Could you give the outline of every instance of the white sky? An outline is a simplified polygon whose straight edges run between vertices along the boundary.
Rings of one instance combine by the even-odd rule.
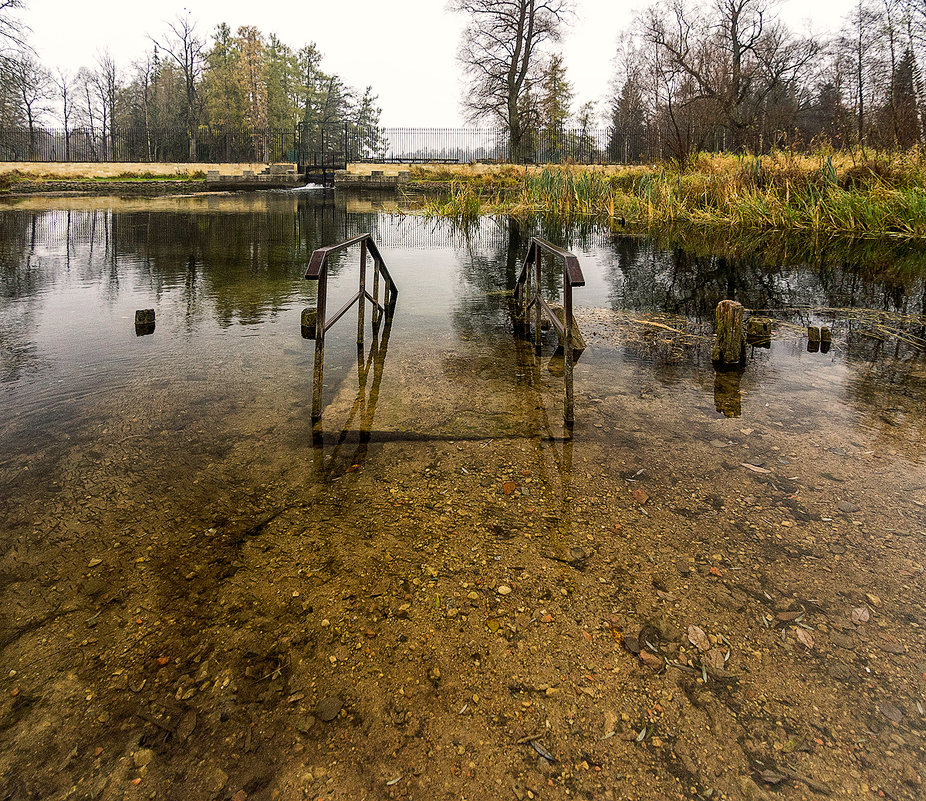
[[[385,127],[454,127],[462,124],[459,103],[462,91],[455,56],[464,19],[446,11],[445,0],[310,0],[258,3],[235,0],[202,0],[184,5],[170,1],[155,3],[103,0],[28,0],[23,19],[33,31],[29,40],[47,66],[76,70],[83,65],[92,66],[98,53],[106,48],[124,69],[150,45],[149,34],[159,37],[182,9],[189,8],[201,34],[208,36],[219,22],[227,22],[233,30],[244,24],[256,25],[264,34],[274,33],[293,48],[313,40],[324,55],[323,68],[336,73],[357,89],[372,84],[383,110],[382,122]],[[599,102],[607,96],[616,39],[635,9],[649,4],[644,0],[575,0],[577,15],[561,44],[570,80],[576,90],[576,106],[588,100]],[[781,16],[795,31],[806,31],[808,19],[817,33],[834,29],[855,0],[820,0],[810,8],[804,0],[783,0],[779,7]]]

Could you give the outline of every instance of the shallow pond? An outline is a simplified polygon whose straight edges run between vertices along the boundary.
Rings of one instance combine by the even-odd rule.
[[[108,198],[27,198],[7,203],[0,214],[0,681],[0,797],[25,798],[567,798],[816,797],[921,797],[926,673],[923,592],[926,491],[926,250],[849,245],[664,241],[580,227],[537,227],[491,218],[463,228],[356,198],[269,193],[128,200]],[[366,335],[359,357],[353,311],[328,333],[322,423],[310,420],[314,342],[301,337],[300,311],[314,303],[314,285],[301,277],[313,249],[371,231],[400,290],[394,318]],[[562,423],[562,366],[549,331],[540,358],[513,336],[509,295],[532,233],[575,251],[587,282],[574,296],[587,347],[575,369],[576,423],[569,437]],[[743,373],[715,374],[710,361],[713,309],[725,297],[775,321],[771,348],[752,348]],[[332,261],[329,310],[357,289],[357,249]],[[830,326],[834,345],[826,352],[808,352],[806,325]],[[134,311],[155,308],[155,331],[136,335]]]

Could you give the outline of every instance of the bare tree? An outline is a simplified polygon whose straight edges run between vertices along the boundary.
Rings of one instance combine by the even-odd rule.
[[[18,18],[17,13],[24,5],[22,0],[0,0],[0,48],[4,49],[10,46],[19,49],[25,47],[24,32],[24,26]]]
[[[518,162],[524,159],[525,130],[522,121],[524,95],[539,76],[532,74],[538,65],[537,58],[544,43],[558,40],[564,23],[572,12],[572,0],[451,0],[450,9],[469,16],[469,22],[464,32],[458,56],[469,82],[468,90],[463,102],[471,120],[493,118],[502,122],[508,131],[511,161]]]
[[[70,162],[71,154],[70,142],[71,132],[71,122],[74,115],[74,94],[75,86],[73,76],[67,71],[59,67],[54,78],[54,82],[57,93],[57,98],[59,102],[60,118],[63,124],[65,139],[65,159]]]
[[[769,0],[716,0],[708,10],[689,6],[682,0],[675,0],[667,9],[653,5],[642,19],[642,35],[665,78],[685,86],[688,97],[674,96],[686,105],[698,104],[706,111],[720,116],[730,129],[733,147],[739,149],[745,146],[747,133],[757,125],[767,99],[797,78],[799,73],[816,55],[819,46],[812,40],[796,38],[771,16]]]
[[[874,83],[872,63],[880,35],[878,10],[868,0],[857,0],[849,16],[840,41],[840,47],[851,56],[853,92],[855,105],[858,142],[862,144],[866,143],[869,111],[865,108]]]
[[[97,68],[93,73],[95,90],[100,103],[103,153],[104,160],[109,157],[115,160],[115,128],[116,100],[119,87],[119,79],[116,65],[107,48],[97,56]]]
[[[36,124],[49,110],[48,102],[51,98],[51,76],[40,63],[31,50],[24,49],[8,59],[10,74],[25,115],[29,133],[29,159],[35,159]]]
[[[199,37],[188,12],[185,17],[178,17],[176,22],[167,24],[173,38],[161,41],[152,38],[153,43],[167,54],[180,70],[184,81],[185,99],[185,118],[189,142],[189,157],[192,162],[196,160],[200,102],[198,88],[203,66],[203,54],[204,42]]]

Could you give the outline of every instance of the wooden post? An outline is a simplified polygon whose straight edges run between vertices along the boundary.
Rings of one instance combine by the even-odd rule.
[[[757,317],[751,317],[747,320],[746,333],[746,340],[748,344],[757,347],[770,348],[772,332],[772,322],[769,318]]]
[[[807,330],[808,334],[808,341],[807,350],[814,353],[820,351],[820,328],[816,326],[808,326]]]
[[[712,360],[718,368],[738,366],[745,364],[746,356],[746,343],[743,332],[744,308],[739,302],[728,300],[722,300],[718,305],[715,312],[716,332],[716,338],[712,353]]]

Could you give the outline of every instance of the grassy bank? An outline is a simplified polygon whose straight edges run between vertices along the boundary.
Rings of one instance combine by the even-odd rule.
[[[808,156],[780,153],[760,157],[699,154],[684,165],[666,164],[622,167],[552,166],[543,168],[502,166],[414,168],[412,180],[429,187],[444,186],[446,191],[419,203],[423,213],[464,219],[483,213],[504,213],[522,217],[541,216],[593,220],[615,226],[683,225],[869,236],[893,236],[917,238],[926,236],[926,152],[917,149],[903,153],[868,152],[820,153]]]

